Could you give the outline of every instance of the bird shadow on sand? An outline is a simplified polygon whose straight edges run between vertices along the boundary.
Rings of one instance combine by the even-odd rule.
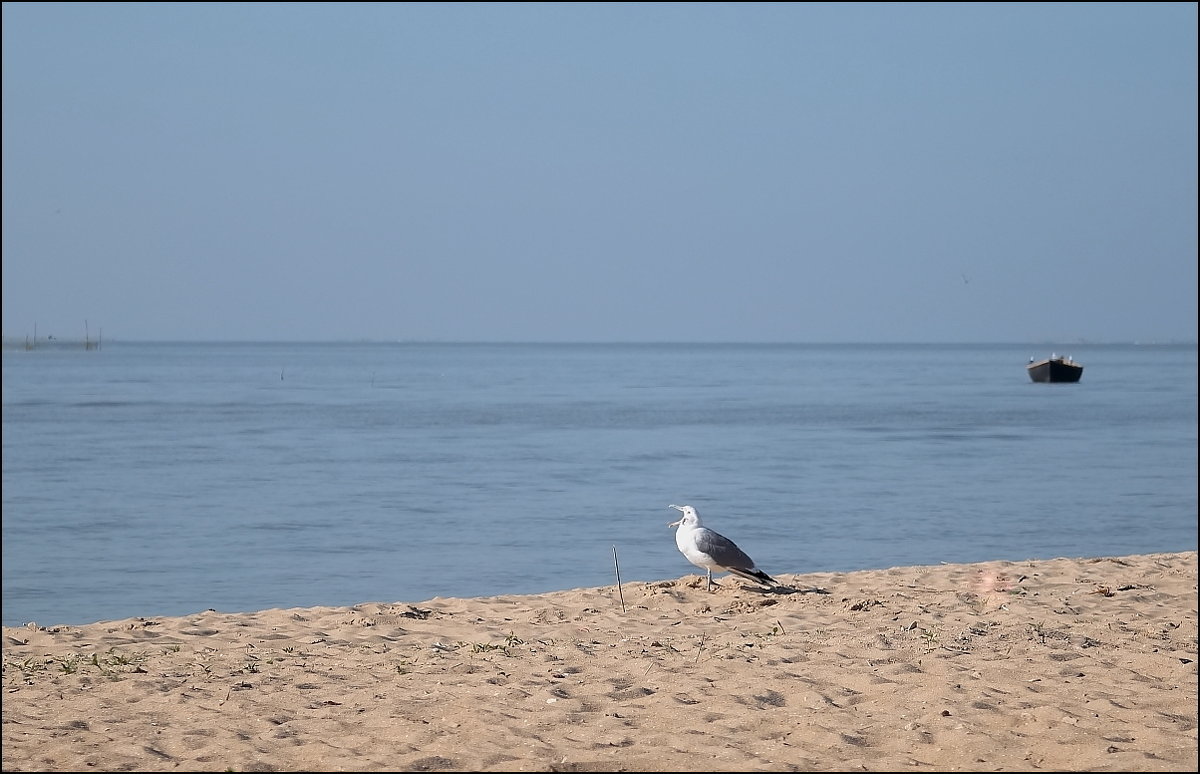
[[[748,583],[742,583],[742,590],[756,594],[761,594],[765,596],[796,594],[833,594],[830,590],[815,586],[811,586],[807,588],[798,588],[793,586],[789,586],[785,583],[780,583],[775,586],[752,586]],[[720,584],[713,580],[713,588],[720,588]]]
[[[799,588],[782,584],[771,587],[755,586],[743,585],[744,590],[760,593],[766,595],[816,594],[823,595],[828,595],[832,593],[825,588],[817,587]]]

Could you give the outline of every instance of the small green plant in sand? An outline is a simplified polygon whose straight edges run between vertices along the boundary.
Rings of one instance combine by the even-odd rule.
[[[9,658],[5,660],[3,665],[5,670],[15,669],[21,672],[24,677],[29,678],[38,673],[47,671],[52,665],[56,665],[59,672],[66,675],[77,674],[94,669],[99,671],[101,675],[111,680],[117,680],[122,673],[140,668],[147,658],[146,654],[127,654],[111,649],[104,653],[94,652],[89,656],[77,653],[42,658],[30,657],[21,660]]]
[[[93,653],[90,661],[90,665],[99,669],[102,675],[111,680],[117,680],[122,673],[129,671],[135,671],[140,669],[142,664],[147,660],[147,654],[125,654],[110,648],[105,654]]]
[[[505,646],[501,644],[485,643],[471,643],[471,652],[476,653],[497,650],[505,650]]]
[[[475,653],[499,650],[504,652],[507,656],[510,647],[511,648],[524,643],[522,639],[510,631],[502,643],[471,643],[471,651]]]
[[[3,667],[6,672],[12,669],[19,671],[27,680],[35,674],[44,672],[49,668],[46,660],[33,657],[29,657],[24,659],[6,658],[3,663]]]

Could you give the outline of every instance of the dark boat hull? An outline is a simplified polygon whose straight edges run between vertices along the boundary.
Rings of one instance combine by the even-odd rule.
[[[1026,367],[1032,381],[1040,383],[1069,383],[1078,382],[1082,376],[1083,366],[1077,363],[1059,358],[1052,358],[1031,363]]]

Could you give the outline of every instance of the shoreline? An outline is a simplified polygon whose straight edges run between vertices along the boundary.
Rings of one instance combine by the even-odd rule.
[[[1197,763],[1197,552],[1112,557],[988,562],[778,576],[794,593],[766,593],[724,574],[710,594],[700,576],[535,594],[287,609],[104,621],[80,626],[4,627],[3,770],[378,771],[1031,771],[1194,771]]]

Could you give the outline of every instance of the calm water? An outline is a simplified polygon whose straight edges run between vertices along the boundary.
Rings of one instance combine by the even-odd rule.
[[[552,591],[614,584],[614,546],[624,582],[676,578],[696,571],[674,548],[670,503],[694,504],[709,525],[733,538],[769,573],[845,571],[906,565],[1194,550],[1197,546],[1197,347],[1079,346],[1057,349],[1085,363],[1084,379],[1076,385],[1032,384],[1023,365],[1054,350],[1049,346],[158,344],[108,342],[101,351],[6,351],[3,356],[3,623],[77,624],[136,616],[185,615],[209,608],[232,611]]]

